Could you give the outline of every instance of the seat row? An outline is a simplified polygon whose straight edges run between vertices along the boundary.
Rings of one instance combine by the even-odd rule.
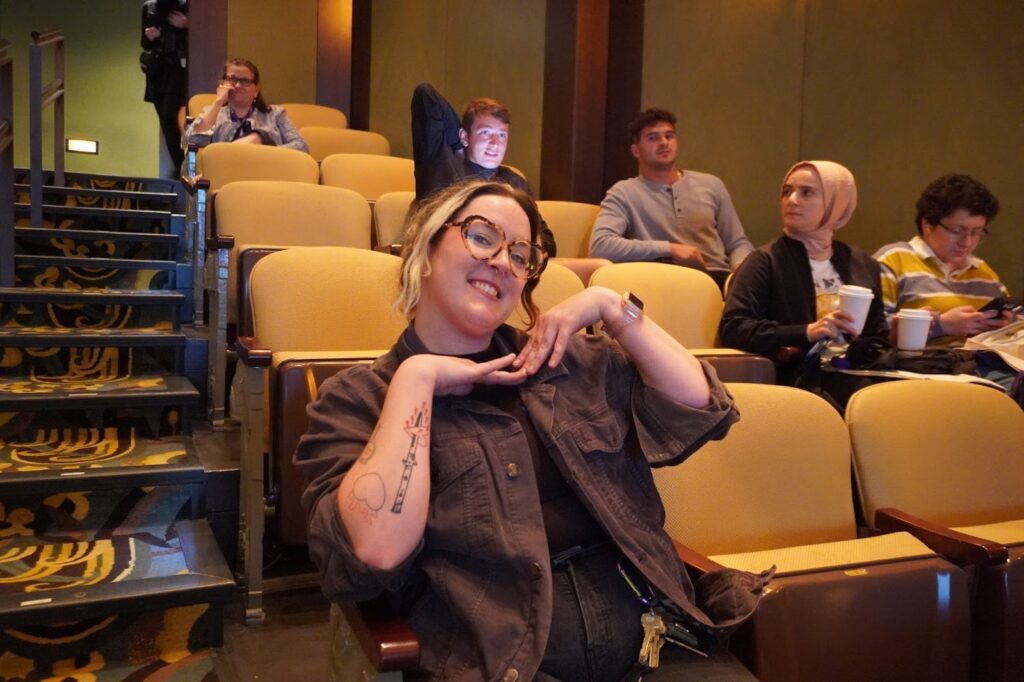
[[[415,197],[411,188],[377,194],[365,185],[372,180],[374,166],[358,155],[334,155],[321,164],[319,178],[331,184],[316,185],[317,170],[306,154],[292,150],[215,143],[202,152],[203,173],[212,172],[209,188],[210,219],[202,255],[196,258],[207,263],[204,282],[209,293],[209,320],[211,333],[209,402],[213,421],[224,417],[226,364],[225,351],[237,325],[247,334],[246,310],[238,306],[240,288],[245,286],[247,267],[238,265],[243,260],[250,264],[270,249],[294,246],[346,246],[396,251],[405,217]],[[592,282],[622,292],[631,289],[647,302],[648,308],[677,339],[690,348],[715,348],[723,301],[711,278],[700,272],[658,263],[632,263],[609,268],[610,260],[585,258],[591,229],[599,208],[595,205],[562,201],[539,201],[539,209],[555,236],[561,255],[552,262],[574,271],[577,282],[558,277],[556,269],[550,266],[537,296],[543,310],[573,293],[571,287],[591,283],[598,270],[602,273]],[[750,364],[738,355],[734,363]],[[395,160],[389,157],[371,157],[378,160]],[[412,183],[411,161],[407,177]]]
[[[277,504],[273,515],[275,537],[286,545],[302,545],[306,542],[305,517],[298,504],[302,481],[289,460],[299,437],[306,429],[305,407],[322,380],[350,364],[371,362],[392,345],[408,322],[394,308],[402,259],[393,255],[363,248],[301,246],[286,248],[251,245],[238,251],[236,261],[240,272],[252,265],[249,275],[239,275],[240,297],[247,315],[239,318],[239,334],[236,345],[239,360],[232,413],[243,422],[243,466],[244,492],[240,508],[251,510],[252,520],[243,525],[246,536],[242,545],[254,553],[246,563],[250,598],[258,602],[260,544],[263,537],[264,452],[269,453],[271,483],[267,486]],[[697,352],[717,368],[719,375],[732,380],[774,382],[774,369],[768,359],[706,346]],[[554,262],[543,273],[533,298],[543,310],[584,289],[583,284],[572,271]],[[608,265],[594,273],[594,281],[612,280],[623,265]],[[508,320],[514,325],[523,326],[522,310],[517,308]],[[228,187],[221,199],[233,194]],[[709,288],[718,291],[709,278]]]
[[[756,613],[732,638],[731,648],[762,682],[1019,680],[1024,672],[1024,652],[1019,645],[1024,624],[1024,465],[1014,444],[1024,439],[1024,415],[1008,397],[990,388],[956,383],[903,381],[871,386],[853,396],[844,421],[822,398],[792,387],[754,384],[729,384],[742,418],[723,440],[710,443],[680,466],[655,469],[655,480],[666,509],[665,526],[694,579],[725,566],[756,572],[776,567]],[[416,666],[416,637],[377,602],[334,606],[336,662],[363,661],[362,675]],[[984,437],[972,437],[980,420],[987,424]]]

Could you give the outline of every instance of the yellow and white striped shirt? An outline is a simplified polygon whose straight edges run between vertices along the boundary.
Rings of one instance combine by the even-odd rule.
[[[997,273],[981,259],[972,255],[964,267],[957,270],[950,270],[919,235],[907,242],[899,242],[882,247],[873,256],[881,265],[881,281],[884,309],[887,318],[902,308],[930,308],[941,313],[956,307],[966,305],[979,308],[996,296],[1009,296],[1007,288],[1000,282]]]

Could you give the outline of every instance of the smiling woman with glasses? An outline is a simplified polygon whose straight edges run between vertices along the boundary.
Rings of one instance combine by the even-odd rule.
[[[203,144],[204,137],[209,142],[234,142],[280,146],[307,151],[308,146],[289,119],[283,108],[268,104],[263,97],[258,68],[249,60],[234,58],[225,63],[217,90],[217,99],[199,114],[185,133],[187,144]]]
[[[721,601],[743,605],[715,620],[697,606],[687,574],[662,526],[663,510],[650,473],[651,465],[678,465],[708,439],[722,437],[737,417],[729,394],[707,368],[643,313],[640,299],[593,286],[538,316],[530,297],[545,268],[539,211],[530,196],[502,182],[474,181],[457,183],[434,194],[407,219],[398,305],[410,323],[393,348],[374,363],[345,370],[324,383],[308,411],[311,426],[294,455],[308,482],[302,501],[309,514],[310,554],[320,568],[323,592],[335,601],[363,600],[385,593],[417,635],[422,649],[416,679],[622,680],[636,664],[644,636],[641,615],[649,611],[620,573],[620,567],[661,604],[673,604],[680,624],[722,634],[754,608],[763,578],[728,574]],[[709,643],[709,660],[665,646],[657,679],[753,680],[740,663]],[[504,324],[520,300],[532,319],[529,335]],[[614,338],[578,333],[599,321]]]
[[[874,256],[882,265],[883,296],[887,315],[894,321],[894,313],[903,308],[929,309],[934,314],[930,335],[933,343],[944,345],[960,345],[966,337],[1006,326],[1014,316],[1010,311],[981,310],[991,299],[1009,296],[1008,290],[991,267],[974,252],[989,235],[989,225],[999,212],[999,200],[981,183],[967,175],[951,174],[939,178],[927,186],[918,200],[915,222],[918,234],[907,242],[899,242],[882,247]]]

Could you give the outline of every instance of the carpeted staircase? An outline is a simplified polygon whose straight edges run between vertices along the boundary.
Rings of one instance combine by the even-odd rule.
[[[191,417],[201,404],[196,385],[205,383],[205,361],[187,362],[187,349],[199,344],[181,326],[192,318],[191,276],[179,193],[172,182],[68,174],[65,188],[46,188],[42,225],[29,225],[28,187],[16,184],[15,285],[0,290],[0,679],[216,680],[207,647],[220,645],[223,604],[234,595],[235,584],[204,517],[200,502],[205,473],[191,439]]]

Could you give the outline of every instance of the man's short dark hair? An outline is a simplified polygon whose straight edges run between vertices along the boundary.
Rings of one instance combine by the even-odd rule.
[[[497,100],[490,98],[479,98],[469,101],[463,111],[461,125],[468,134],[477,116],[490,115],[509,126],[510,124],[510,114],[508,109],[504,104]]]
[[[930,183],[922,193],[916,204],[917,211],[915,221],[918,233],[922,233],[922,220],[927,220],[929,224],[936,225],[945,217],[960,209],[965,209],[971,216],[984,216],[989,223],[999,212],[999,201],[983,184],[967,175],[961,174],[947,174]]]
[[[641,112],[628,126],[628,130],[631,143],[636,144],[639,140],[640,135],[643,129],[664,122],[669,124],[675,127],[677,120],[676,116],[671,112],[667,110],[658,108],[651,108]]]

